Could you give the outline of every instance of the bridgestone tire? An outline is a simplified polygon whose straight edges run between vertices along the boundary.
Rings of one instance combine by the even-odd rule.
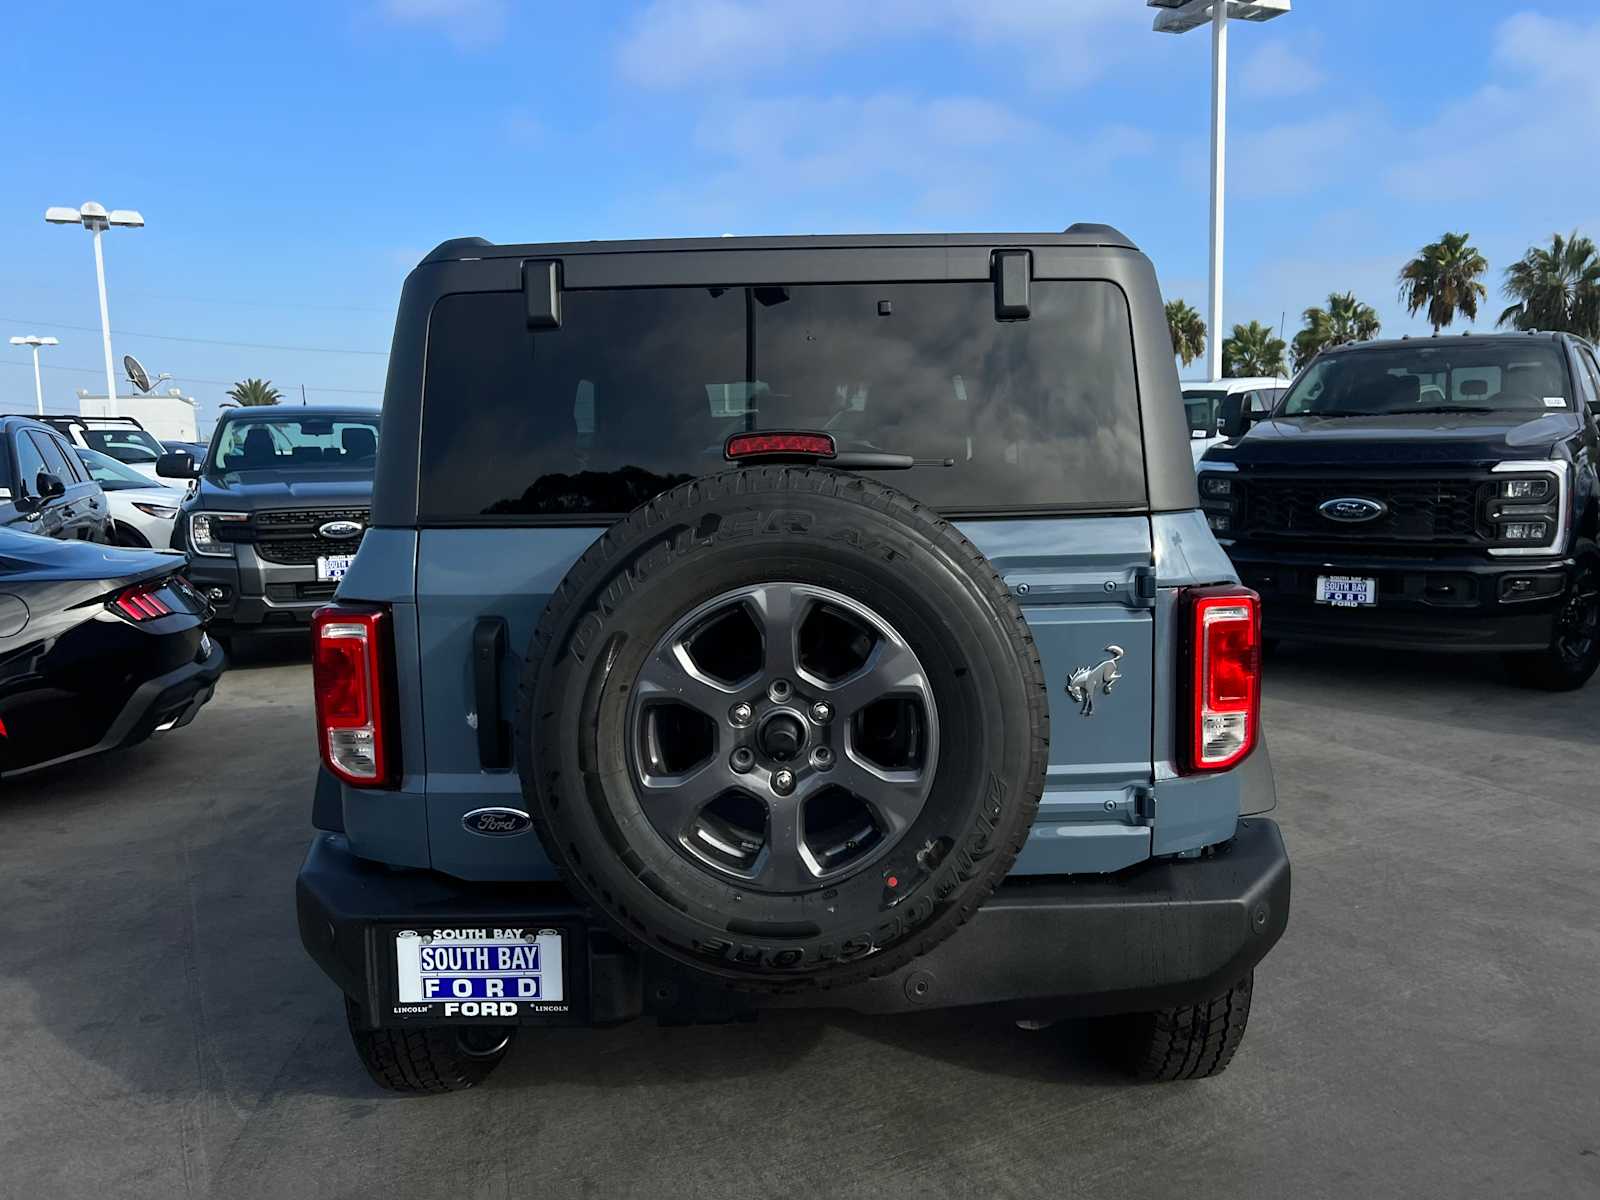
[[[528,808],[544,846],[572,889],[628,939],[737,988],[765,990],[837,986],[891,972],[940,943],[972,915],[1009,870],[1038,810],[1047,758],[1048,710],[1040,662],[1024,618],[993,566],[952,525],[895,489],[875,480],[818,468],[766,466],[727,471],[662,493],[598,538],[554,592],[526,655],[516,726],[517,762]],[[944,734],[924,808],[883,859],[805,891],[758,890],[718,876],[658,832],[642,810],[634,779],[628,727],[630,688],[660,639],[698,606],[735,588],[794,580],[846,596],[890,621],[921,661]]]
[[[372,1080],[389,1091],[416,1094],[440,1094],[468,1089],[482,1082],[504,1058],[516,1032],[515,1027],[471,1026],[367,1029],[361,1006],[345,997],[347,1024],[356,1052]]]
[[[1249,1016],[1253,986],[1253,972],[1222,994],[1204,1002],[1122,1018],[1130,1069],[1136,1077],[1150,1083],[1205,1078],[1218,1075],[1226,1068],[1243,1039]]]

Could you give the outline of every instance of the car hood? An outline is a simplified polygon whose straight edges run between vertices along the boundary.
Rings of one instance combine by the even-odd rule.
[[[1275,417],[1256,424],[1239,440],[1209,450],[1207,460],[1266,466],[1352,465],[1366,466],[1430,464],[1437,465],[1483,466],[1511,459],[1546,459],[1556,443],[1575,435],[1582,429],[1577,414],[1569,412],[1528,415],[1502,412],[1477,414],[1395,414],[1365,417]]]
[[[178,552],[113,547],[77,540],[63,540],[0,528],[0,592],[19,583],[79,580],[103,580],[114,583],[127,583],[169,574],[184,567],[186,558]]]
[[[340,506],[366,507],[370,505],[373,482],[372,473],[334,470],[311,470],[307,471],[265,470],[205,476],[200,482],[196,507],[210,509],[248,511],[281,508]]]

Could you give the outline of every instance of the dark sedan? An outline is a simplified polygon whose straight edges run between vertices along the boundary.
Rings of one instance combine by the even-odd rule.
[[[172,552],[122,549],[82,542],[67,542],[0,528],[0,776],[9,777],[63,761],[137,743],[155,733],[187,725],[210,698],[224,666],[224,654],[206,633],[209,607],[183,576],[184,558]]]

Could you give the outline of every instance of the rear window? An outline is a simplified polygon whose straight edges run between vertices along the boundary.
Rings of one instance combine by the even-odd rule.
[[[724,468],[723,441],[735,432],[803,429],[831,432],[841,450],[883,450],[931,461],[885,479],[945,512],[1136,507],[1146,499],[1129,311],[1121,291],[1109,282],[1034,282],[1028,321],[996,321],[993,287],[986,283],[889,284],[627,289],[565,292],[561,329],[528,330],[521,293],[460,294],[443,297],[431,313],[425,381],[419,506],[425,520],[451,522],[531,517],[615,516],[668,487]]]
[[[79,431],[85,445],[125,463],[153,463],[164,451],[160,444],[144,430],[129,427],[93,428],[81,427]]]

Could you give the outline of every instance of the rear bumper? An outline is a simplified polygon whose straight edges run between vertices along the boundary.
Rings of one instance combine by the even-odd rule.
[[[1547,649],[1575,563],[1563,558],[1487,559],[1481,556],[1417,559],[1377,558],[1346,551],[1338,554],[1234,544],[1225,547],[1244,583],[1262,594],[1264,633],[1268,637],[1377,646],[1385,648],[1467,652],[1520,652]],[[1371,607],[1348,608],[1315,603],[1314,596],[1318,575],[1345,575],[1376,579],[1378,603]]]
[[[621,944],[586,916],[561,887],[528,885],[513,888],[476,886],[428,872],[399,872],[355,857],[340,834],[318,834],[297,880],[297,907],[302,943],[330,978],[380,1024],[442,1022],[434,1013],[400,1012],[392,997],[392,932],[407,925],[557,927],[566,933],[569,1011],[522,1015],[528,1023],[610,1024],[649,1014],[671,1021],[727,1020],[772,1007],[809,1007],[885,1013],[968,1006],[1000,1007],[1040,1018],[1146,1011],[1215,996],[1252,969],[1284,933],[1290,905],[1290,869],[1281,834],[1270,819],[1241,819],[1235,839],[1205,859],[1149,863],[1112,877],[1079,880],[1040,879],[1007,881],[961,931],[896,973],[847,987],[766,995],[736,993],[654,954]]]
[[[183,727],[191,722],[214,694],[216,683],[225,669],[226,657],[221,647],[208,639],[201,644],[208,648],[193,661],[165,674],[146,681],[134,690],[119,714],[96,743],[73,752],[6,773],[10,778],[80,758],[134,745],[145,740],[155,733]]]

